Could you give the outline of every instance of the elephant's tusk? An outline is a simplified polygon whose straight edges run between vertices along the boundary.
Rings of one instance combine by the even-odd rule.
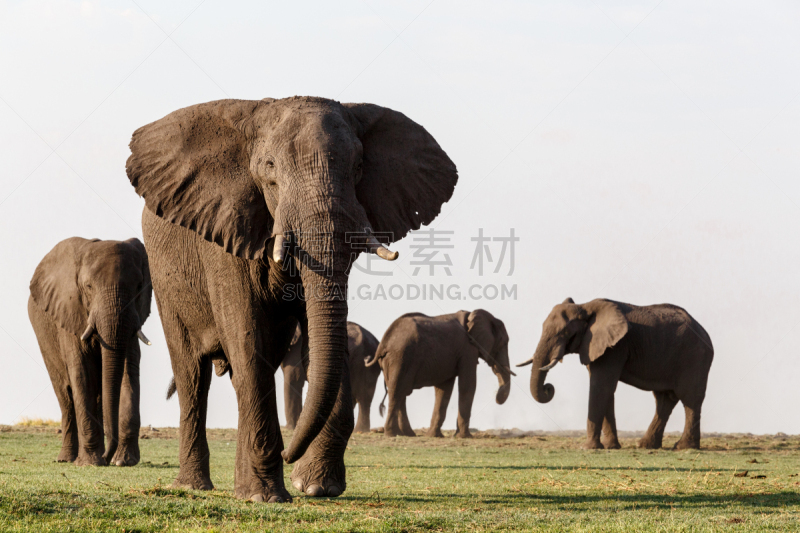
[[[523,367],[532,364],[533,360],[533,358],[530,359],[522,363],[516,365],[516,367]]]
[[[560,362],[560,359],[556,359],[547,365],[543,367],[540,368],[541,371],[547,371],[551,369],[557,364]]]
[[[280,233],[275,235],[274,239],[273,248],[273,261],[276,263],[281,264],[284,260],[286,254],[285,245],[285,240],[284,234]]]
[[[83,334],[81,335],[81,339],[82,341],[86,341],[91,337],[94,332],[94,326],[91,322],[87,327]]]
[[[504,367],[512,376],[516,376],[516,374],[512,371],[510,367]]]
[[[393,252],[389,250],[380,243],[374,235],[370,235],[368,238],[367,245],[370,252],[374,253],[383,259],[389,261],[394,261],[399,257],[399,253],[396,251]]]
[[[145,336],[141,330],[140,328],[137,332],[137,337],[145,344],[149,346],[153,345],[152,344],[150,340]]]

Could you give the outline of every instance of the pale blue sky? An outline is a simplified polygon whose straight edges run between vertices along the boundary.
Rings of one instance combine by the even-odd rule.
[[[6,370],[0,377],[0,423],[12,423],[22,416],[59,417],[59,410],[26,313],[29,280],[37,263],[56,242],[71,236],[122,239],[140,235],[141,202],[123,172],[132,131],[181,107],[215,99],[317,95],[349,102],[371,102],[400,110],[429,130],[459,167],[460,182],[433,227],[454,231],[452,277],[435,276],[435,283],[516,283],[518,301],[352,302],[351,317],[380,337],[395,317],[410,310],[433,314],[484,307],[506,321],[513,363],[530,357],[549,309],[569,295],[580,303],[600,296],[640,304],[670,302],[686,307],[708,330],[716,350],[703,417],[703,430],[800,433],[797,345],[800,341],[800,185],[797,176],[800,160],[800,40],[797,36],[800,6],[791,2],[604,1],[522,2],[278,2],[182,1],[10,1],[0,4],[0,269],[0,354]],[[586,426],[588,375],[573,355],[549,375],[557,394],[549,405],[535,404],[528,390],[529,367],[519,372],[506,405],[493,404],[496,380],[482,364],[471,424],[478,428],[580,429]],[[156,312],[144,327],[154,346],[142,349],[143,424],[178,425],[178,402],[162,399],[172,370]],[[477,275],[469,268],[478,227],[495,237],[515,228],[518,237],[515,275]],[[616,404],[619,428],[644,431],[655,411],[651,394],[620,384]],[[213,379],[209,427],[236,425],[236,398],[228,379]],[[409,237],[395,247],[402,253],[389,279],[353,274],[351,286],[432,281],[413,278]],[[434,393],[423,389],[408,400],[413,426],[427,427]],[[684,414],[677,408],[668,429],[681,429]],[[455,396],[445,427],[455,426]],[[383,423],[374,408],[372,425]]]

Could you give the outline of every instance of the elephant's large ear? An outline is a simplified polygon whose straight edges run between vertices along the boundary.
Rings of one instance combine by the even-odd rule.
[[[268,101],[222,100],[183,108],[135,131],[130,144],[131,153],[126,166],[127,174],[137,193],[144,198],[148,209],[169,222],[194,230],[207,240],[216,243],[232,254],[249,259],[262,257],[272,230],[272,220],[263,195],[250,173],[249,133],[253,126],[248,120],[259,105],[269,105]]]
[[[581,363],[585,364],[594,361],[604,354],[607,349],[617,344],[628,333],[628,324],[627,320],[617,304],[608,300],[598,299],[581,306],[589,315],[588,326],[582,340],[579,351]]]
[[[42,260],[37,267],[30,284],[31,294],[36,304],[43,310],[62,328],[79,337],[84,333],[88,323],[88,311],[83,301],[78,282],[83,247],[92,241],[77,237],[64,240],[56,245]]]
[[[480,357],[487,361],[490,365],[495,364],[494,360],[489,361],[492,357],[496,341],[496,334],[494,326],[493,328],[494,317],[485,310],[479,309],[469,314],[467,321],[467,332],[471,342],[479,346]]]
[[[139,263],[139,267],[142,273],[142,288],[136,299],[137,312],[142,326],[150,314],[152,295],[152,282],[150,274],[148,257],[143,243],[136,238],[132,238],[124,241],[132,246],[137,252]]]
[[[450,199],[458,178],[455,165],[436,141],[424,128],[401,113],[372,104],[344,104],[355,117],[360,127],[358,134],[363,146],[363,161],[362,178],[356,186],[356,196],[365,210],[374,231],[392,233],[391,241],[401,240],[410,230],[419,229],[420,225],[430,223],[439,214],[442,204]]]

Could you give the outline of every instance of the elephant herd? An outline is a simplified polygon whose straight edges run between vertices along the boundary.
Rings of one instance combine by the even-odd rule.
[[[284,483],[283,463],[295,464],[290,478],[295,489],[310,496],[339,496],[346,488],[344,453],[352,431],[369,431],[369,412],[379,374],[382,370],[388,398],[384,435],[413,435],[405,400],[415,388],[435,387],[436,401],[427,436],[439,437],[452,391],[458,380],[457,437],[468,437],[478,361],[487,363],[498,378],[497,404],[508,399],[513,373],[508,353],[509,334],[503,322],[482,309],[431,317],[418,313],[405,314],[392,323],[381,340],[348,319],[347,285],[351,262],[360,253],[373,253],[390,262],[398,256],[385,247],[434,219],[457,185],[457,168],[427,130],[401,113],[372,104],[345,104],[321,98],[295,97],[278,100],[222,100],[183,108],[134,132],[126,168],[129,181],[145,202],[142,216],[143,240],[105,241],[70,238],[56,245],[37,266],[30,285],[29,315],[62,412],[63,444],[57,460],[83,465],[135,465],[139,460],[139,341],[149,344],[142,331],[154,293],[169,352],[180,408],[179,470],[174,486],[195,489],[213,489],[205,427],[211,371],[230,376],[239,406],[234,488],[236,497],[261,502],[292,501]],[[533,364],[530,391],[538,402],[550,402],[555,388],[545,382],[547,372],[567,354],[577,353],[591,374],[587,448],[618,448],[613,395],[619,381],[654,392],[657,413],[640,446],[660,448],[667,419],[680,399],[686,411],[686,428],[676,448],[698,448],[700,443],[700,413],[713,354],[710,337],[686,311],[673,305],[637,306],[599,299],[578,306],[570,299],[554,307],[545,321],[537,349],[528,364]],[[285,449],[279,424],[274,374],[279,365],[284,371],[286,419],[294,433]],[[304,405],[301,390],[310,383]],[[354,404],[359,406],[358,424],[354,419]]]

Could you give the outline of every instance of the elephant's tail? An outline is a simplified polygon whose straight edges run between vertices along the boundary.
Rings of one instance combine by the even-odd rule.
[[[177,391],[177,389],[174,377],[173,377],[168,387],[166,398],[168,401]]]
[[[365,367],[370,367],[376,364],[382,356],[381,354],[380,356],[380,347],[373,355],[370,360],[369,358],[365,359]]]
[[[379,413],[381,417],[384,417],[385,413],[385,401],[388,395],[388,388],[386,384],[385,379],[384,382],[385,394],[380,404],[379,405]]]

